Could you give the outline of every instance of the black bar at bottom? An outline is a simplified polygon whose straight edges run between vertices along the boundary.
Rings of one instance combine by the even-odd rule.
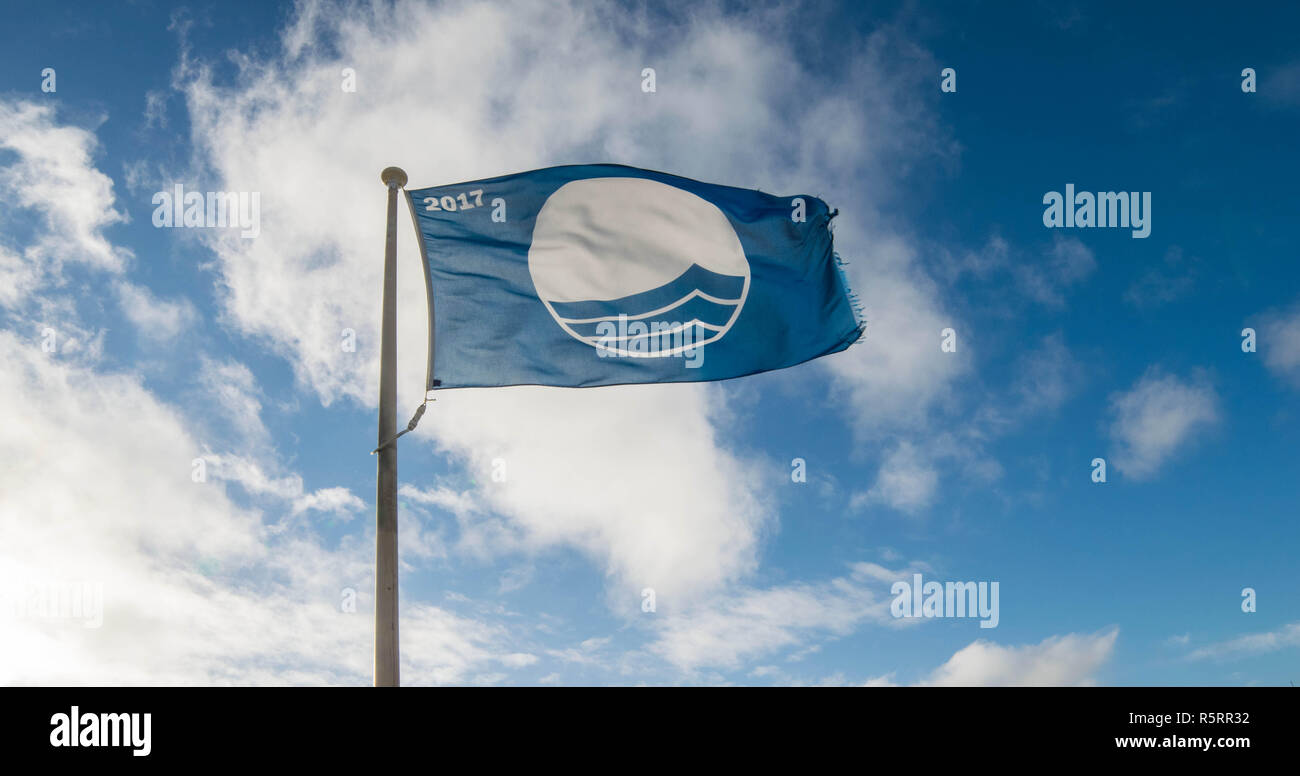
[[[923,765],[936,762],[1045,763],[1040,756],[1121,761],[1137,759],[1184,763],[1209,757],[1219,761],[1261,757],[1280,762],[1293,757],[1300,692],[1292,688],[860,688],[856,689],[668,688],[624,689],[404,688],[388,691],[365,688],[7,688],[0,692],[0,751],[44,765],[113,763],[128,767],[156,763],[237,766],[268,762],[338,768],[350,763],[374,765],[376,754],[413,768],[455,761],[482,766],[518,756],[533,764],[590,762],[621,771],[620,760],[683,762],[776,755],[804,757],[808,765],[840,757],[867,768],[879,754],[893,753]],[[100,737],[100,746],[80,745]]]

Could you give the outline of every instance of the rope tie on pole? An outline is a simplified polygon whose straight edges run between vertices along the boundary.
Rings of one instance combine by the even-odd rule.
[[[427,404],[435,399],[430,398],[426,395],[425,399],[417,409],[405,429],[396,434],[371,451],[370,455],[375,455],[381,450],[396,442],[397,439],[416,428],[426,409]]]

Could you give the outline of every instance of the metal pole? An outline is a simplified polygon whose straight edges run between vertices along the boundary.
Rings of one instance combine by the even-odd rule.
[[[387,188],[387,221],[382,308],[380,393],[378,418],[377,491],[374,663],[373,676],[374,686],[399,686],[397,503],[397,446],[388,443],[396,433],[397,288],[396,257],[397,247],[396,220],[398,190],[407,183],[407,175],[400,168],[388,167],[380,175]]]

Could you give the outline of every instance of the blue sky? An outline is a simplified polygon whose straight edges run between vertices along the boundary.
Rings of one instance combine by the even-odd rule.
[[[384,199],[378,170],[397,163],[417,188],[565,163],[615,162],[782,194],[810,191],[840,209],[835,240],[869,320],[866,342],[808,365],[723,383],[596,389],[466,390],[440,397],[401,447],[403,681],[410,684],[1289,684],[1300,642],[1294,445],[1300,384],[1300,284],[1293,233],[1300,85],[1290,8],[1223,18],[1181,6],[854,4],[662,6],[498,3],[132,5],[10,9],[0,56],[0,339],[4,353],[0,581],[12,602],[92,583],[103,585],[101,627],[10,606],[0,682],[367,684],[369,667],[377,330]],[[190,190],[260,193],[260,234],[153,227],[154,194],[180,183]],[[1000,620],[893,618],[891,584],[920,572],[927,580],[999,582]],[[1045,228],[1043,196],[1069,184],[1081,191],[1150,191],[1152,230]],[[421,400],[424,299],[412,228],[400,213],[402,417]],[[1093,458],[1107,459],[1107,482],[1093,482]],[[642,91],[642,68],[656,69],[656,91]],[[806,461],[807,482],[791,481],[794,458]],[[956,92],[939,89],[946,67],[956,70]],[[1256,330],[1256,352],[1242,352],[1245,327]],[[55,91],[42,91],[43,68],[55,68]],[[656,611],[642,611],[643,589],[655,589]],[[356,332],[355,353],[339,347],[343,330]],[[1241,609],[1246,587],[1257,592],[1256,612]],[[956,353],[940,349],[945,328],[956,334]],[[356,91],[340,88],[345,67],[356,72]]]

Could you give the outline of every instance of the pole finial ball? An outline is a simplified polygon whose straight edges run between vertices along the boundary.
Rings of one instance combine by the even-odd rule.
[[[395,167],[387,167],[381,173],[381,180],[386,186],[400,188],[405,186],[408,180],[407,175],[401,168]]]

